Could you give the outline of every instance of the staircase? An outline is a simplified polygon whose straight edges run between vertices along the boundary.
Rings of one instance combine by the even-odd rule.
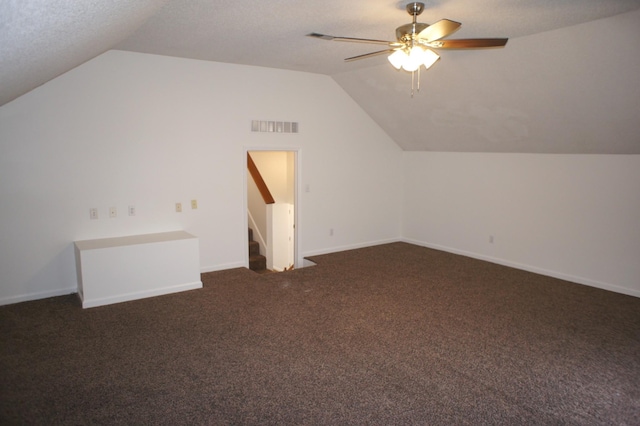
[[[249,268],[253,271],[259,273],[266,273],[270,272],[266,267],[266,257],[260,254],[259,247],[259,243],[253,240],[253,231],[250,227],[248,230],[248,237],[249,259]]]

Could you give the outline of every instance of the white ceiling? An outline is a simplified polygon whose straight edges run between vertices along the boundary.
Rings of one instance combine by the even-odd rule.
[[[410,77],[399,75],[387,64],[384,56],[345,63],[342,58],[381,49],[377,45],[331,42],[304,36],[311,32],[343,36],[393,40],[395,28],[411,21],[405,10],[406,1],[388,0],[325,0],[321,1],[277,0],[123,0],[116,2],[101,0],[70,1],[66,0],[23,0],[0,2],[0,106],[5,104],[53,78],[110,49],[116,49],[155,54],[285,69],[331,75],[402,148],[410,150],[444,149],[420,140],[419,124],[411,131],[406,132],[384,119],[402,111],[403,123],[425,123],[424,111],[417,108],[438,92],[433,89],[430,98],[421,93],[412,100],[409,95]],[[429,24],[446,17],[464,24],[453,38],[510,37],[508,48],[518,48],[517,38],[542,33],[640,9],[640,0],[427,0],[425,11],[418,20]],[[464,100],[460,99],[437,111],[431,109],[430,115],[449,122],[473,113],[463,108]],[[450,146],[450,150],[539,152],[529,147],[468,146]],[[363,81],[368,81],[368,86],[404,86],[402,98],[387,99],[388,92],[372,90],[370,95],[363,94]],[[512,131],[517,133],[518,111],[495,112],[499,105],[475,105],[496,120],[504,115],[514,122]],[[447,52],[461,55],[448,55],[446,60],[453,64],[465,60],[471,52]],[[561,148],[558,152],[595,152],[576,147]],[[471,53],[485,55],[499,62],[496,50]],[[435,80],[438,71],[428,75]],[[439,72],[450,74],[450,67]],[[441,60],[429,73],[445,61]],[[510,135],[501,135],[506,141]]]

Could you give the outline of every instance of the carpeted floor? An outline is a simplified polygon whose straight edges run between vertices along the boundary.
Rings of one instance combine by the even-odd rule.
[[[259,275],[244,268],[203,274],[204,289],[83,310],[74,295],[0,307],[0,424],[195,424],[326,425],[330,424],[407,425],[552,424],[575,425],[640,425],[640,299],[403,243],[396,243],[314,257],[317,266],[277,274]]]

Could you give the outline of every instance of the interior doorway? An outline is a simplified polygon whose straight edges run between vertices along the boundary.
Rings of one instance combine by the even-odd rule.
[[[247,175],[245,188],[247,224],[249,236],[247,255],[247,266],[258,273],[277,272],[293,269],[296,263],[297,235],[296,223],[297,211],[297,151],[288,150],[247,149]]]

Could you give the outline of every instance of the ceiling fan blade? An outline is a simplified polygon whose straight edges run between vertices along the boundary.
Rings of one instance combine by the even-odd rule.
[[[400,46],[403,44],[398,42],[381,40],[346,37],[342,37],[336,36],[326,35],[318,33],[311,33],[306,35],[308,36],[326,40],[340,41],[347,42],[353,42],[373,44],[378,44],[390,46]]]
[[[463,39],[441,40],[428,43],[430,47],[442,49],[468,49],[483,48],[502,47],[507,44],[508,38],[480,38],[478,39]]]
[[[395,49],[386,49],[384,50],[372,52],[365,54],[360,55],[347,58],[345,58],[345,61],[351,61],[368,58],[371,57],[381,55],[386,53],[390,53],[395,51]]]
[[[454,21],[446,19],[442,19],[433,24],[429,26],[418,34],[418,38],[429,42],[438,40],[451,34],[458,30],[461,26],[461,23]]]

